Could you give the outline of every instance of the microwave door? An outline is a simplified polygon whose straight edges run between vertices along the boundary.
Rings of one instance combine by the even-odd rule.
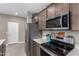
[[[61,29],[63,27],[62,24],[62,15],[60,19],[60,23]]]
[[[56,28],[60,28],[61,26],[61,18],[60,18],[56,20]]]
[[[60,22],[62,21],[60,21],[61,17],[55,17],[57,18],[50,19],[46,21],[46,28],[60,28],[61,26]]]

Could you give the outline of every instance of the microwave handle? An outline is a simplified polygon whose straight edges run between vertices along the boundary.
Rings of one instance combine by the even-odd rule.
[[[61,15],[60,22],[61,28],[62,26],[62,17]]]

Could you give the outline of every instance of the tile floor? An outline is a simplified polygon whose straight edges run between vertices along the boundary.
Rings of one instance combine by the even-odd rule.
[[[10,44],[6,46],[6,56],[26,56],[25,51],[25,46],[24,45],[26,44],[22,43],[17,43],[13,44]]]

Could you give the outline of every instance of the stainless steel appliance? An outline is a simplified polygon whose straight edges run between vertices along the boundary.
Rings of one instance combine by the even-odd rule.
[[[33,46],[32,43],[33,45],[32,40],[34,39],[42,37],[41,36],[41,32],[38,31],[37,24],[36,25],[33,21],[32,23],[26,23],[25,26],[25,47],[26,55],[28,56],[32,56],[33,53],[32,52]]]
[[[63,42],[58,40],[53,40],[50,42],[50,44],[48,42],[41,44],[44,48],[48,49],[50,52],[52,52],[54,55],[57,55],[57,56],[66,56],[69,52],[72,51],[72,49],[74,49],[75,46],[75,44],[67,43],[66,42]],[[44,52],[44,50],[41,55],[44,55],[45,56],[45,55],[48,55],[49,56],[50,55]],[[46,54],[44,55],[44,54]]]
[[[69,28],[70,17],[69,19],[70,13],[69,12],[64,14],[63,14],[59,16],[55,17],[52,18],[52,17],[47,20],[46,23],[46,29],[62,29],[69,30],[70,26]]]

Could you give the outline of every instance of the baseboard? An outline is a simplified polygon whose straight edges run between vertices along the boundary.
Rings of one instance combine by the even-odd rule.
[[[20,41],[22,42],[15,42],[5,44],[7,45],[12,44],[16,44],[14,43],[21,44],[26,42],[24,41]]]

